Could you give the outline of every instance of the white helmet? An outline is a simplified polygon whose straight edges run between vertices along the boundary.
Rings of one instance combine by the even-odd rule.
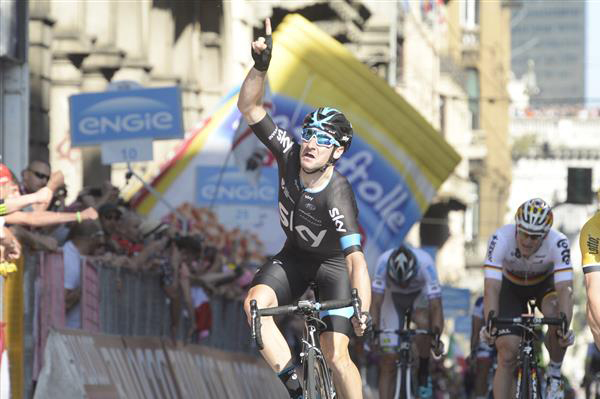
[[[534,198],[523,203],[517,210],[515,216],[515,222],[518,230],[524,231],[529,234],[537,234],[544,235],[548,233],[553,223],[553,214],[550,206],[543,200],[539,198]]]

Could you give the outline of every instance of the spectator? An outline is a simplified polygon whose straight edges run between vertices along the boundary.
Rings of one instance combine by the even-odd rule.
[[[64,278],[66,321],[66,327],[71,328],[81,328],[81,308],[80,304],[81,294],[81,267],[85,256],[91,255],[97,246],[102,244],[104,234],[98,222],[92,221],[85,221],[80,224],[74,225],[69,234],[68,240],[63,247],[64,265]]]
[[[45,161],[33,160],[26,169],[22,171],[22,183],[20,187],[21,194],[31,194],[36,192],[46,186],[48,186],[54,193],[60,186],[64,185],[64,177],[61,171],[50,174],[51,170],[50,165]],[[32,206],[32,210],[46,210],[50,204],[50,201],[43,204],[36,204]]]

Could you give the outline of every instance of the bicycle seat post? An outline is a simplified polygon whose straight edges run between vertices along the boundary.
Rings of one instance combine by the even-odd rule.
[[[527,303],[528,307],[528,310],[530,314],[535,316],[536,302],[537,304],[536,299],[532,298],[530,298]]]

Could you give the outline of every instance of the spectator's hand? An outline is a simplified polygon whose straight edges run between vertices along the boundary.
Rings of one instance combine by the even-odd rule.
[[[47,186],[42,188],[35,193],[36,199],[36,203],[47,205],[50,203],[54,195],[53,191]]]
[[[574,340],[575,338],[573,330],[568,330],[566,334],[563,334],[562,330],[558,328],[556,333],[559,338],[559,345],[564,348],[565,348],[574,344]]]
[[[98,214],[96,210],[92,207],[89,207],[82,211],[81,210],[81,214],[82,220],[97,220],[98,218]]]
[[[21,257],[22,252],[22,248],[20,243],[13,234],[8,227],[3,227],[0,231],[0,245],[2,246],[0,250],[0,260],[15,260]]]
[[[58,188],[64,185],[64,176],[62,172],[61,171],[57,171],[53,173],[52,173],[46,187],[50,189],[52,192],[56,192]]]

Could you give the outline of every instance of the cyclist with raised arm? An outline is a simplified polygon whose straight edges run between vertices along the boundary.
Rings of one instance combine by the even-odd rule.
[[[534,198],[520,205],[515,215],[515,224],[508,224],[499,228],[490,238],[485,262],[484,305],[486,319],[492,311],[496,317],[517,317],[526,312],[528,299],[536,299],[536,305],[546,317],[558,317],[561,313],[566,315],[568,326],[571,320],[573,304],[572,291],[572,271],[569,242],[565,235],[551,228],[553,221],[553,214],[549,205],[540,198]],[[514,376],[520,339],[520,329],[516,327],[508,327],[498,326],[496,344],[497,354],[497,368],[493,384],[494,398],[508,398],[515,390],[515,380]],[[564,398],[564,386],[561,376],[561,366],[567,347],[573,343],[574,336],[572,330],[563,336],[559,326],[550,326],[544,340],[550,356],[546,399]],[[493,340],[488,329],[482,329],[482,338],[489,342]]]
[[[352,307],[327,312],[323,317],[327,327],[320,337],[323,353],[332,369],[334,381],[340,396],[347,399],[362,399],[362,384],[358,370],[350,358],[348,344],[352,329],[359,336],[367,329],[370,300],[370,283],[367,266],[361,247],[361,238],[358,227],[358,211],[352,189],[347,179],[334,169],[334,164],[350,146],[353,133],[351,124],[339,110],[327,107],[318,109],[305,116],[301,144],[296,143],[292,135],[275,124],[262,105],[264,85],[272,51],[271,25],[268,18],[265,22],[266,35],[253,42],[251,50],[255,63],[242,84],[237,106],[255,134],[273,154],[277,161],[279,173],[279,209],[281,225],[287,238],[282,250],[258,270],[245,301],[245,309],[250,321],[250,300],[256,300],[259,308],[275,307],[291,303],[305,292],[311,281],[317,282],[320,301],[351,298],[351,287],[356,288],[362,301],[362,313],[359,321],[354,317]],[[288,345],[271,316],[263,319],[261,332],[265,347],[261,352],[266,361],[279,376],[292,398],[301,398],[302,391]]]
[[[403,328],[407,309],[411,311],[411,317],[419,329],[427,329],[439,335],[443,329],[443,313],[441,295],[441,289],[433,259],[426,251],[403,244],[397,248],[386,251],[379,257],[372,285],[372,298],[371,313],[374,326],[381,330],[397,330]],[[379,394],[381,399],[392,399],[394,392],[398,343],[398,334],[381,332],[378,344],[382,353],[379,378]],[[419,356],[418,371],[419,398],[424,399],[432,397],[432,382],[429,373],[429,361],[432,337],[427,335],[416,335],[415,339]],[[438,339],[435,349],[436,354],[441,355],[444,347]]]

